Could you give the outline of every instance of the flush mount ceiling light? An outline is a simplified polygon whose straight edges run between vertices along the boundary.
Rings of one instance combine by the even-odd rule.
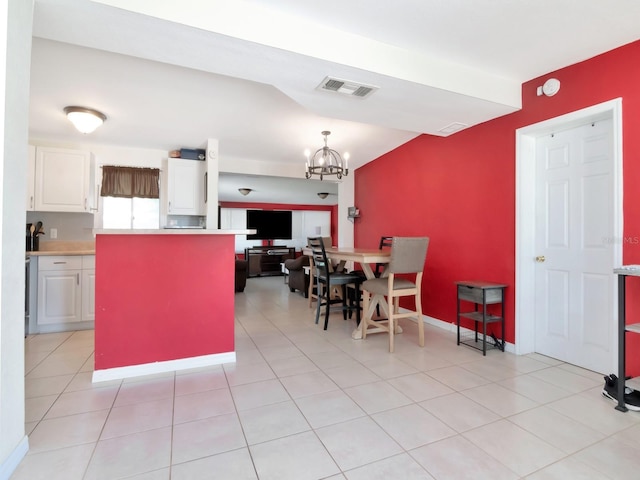
[[[64,107],[64,111],[68,118],[73,124],[77,130],[84,134],[90,133],[103,124],[107,117],[102,113],[96,110],[83,107],[73,106]]]
[[[327,138],[331,131],[324,131],[320,133],[324,136],[324,147],[319,148],[312,156],[307,148],[304,153],[307,159],[306,161],[305,176],[308,180],[314,175],[319,176],[321,181],[326,175],[334,175],[339,179],[348,174],[348,165],[347,163],[349,156],[348,152],[344,154],[344,160],[337,151],[330,149],[327,145]]]
[[[325,199],[330,194],[327,192],[318,192],[317,194],[321,199]]]
[[[252,189],[248,188],[239,188],[238,190],[243,196],[247,196],[251,191],[252,193]]]

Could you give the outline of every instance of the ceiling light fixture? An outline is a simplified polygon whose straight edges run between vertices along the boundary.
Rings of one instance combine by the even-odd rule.
[[[83,107],[73,106],[68,106],[63,109],[67,117],[73,124],[77,130],[84,134],[90,133],[103,124],[107,117],[102,113],[96,110]]]
[[[322,199],[325,199],[330,194],[327,192],[320,192],[316,194]]]
[[[248,188],[239,188],[238,190],[243,196],[247,196],[251,191],[252,193],[252,189]]]
[[[325,175],[334,175],[339,179],[348,174],[348,163],[349,153],[344,153],[344,161],[339,153],[327,146],[327,138],[331,131],[324,131],[320,133],[324,136],[324,147],[319,148],[311,157],[309,149],[305,150],[306,161],[305,176],[308,180],[314,175],[319,176],[321,181]]]

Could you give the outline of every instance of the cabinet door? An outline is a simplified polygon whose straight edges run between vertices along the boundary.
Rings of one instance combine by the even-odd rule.
[[[35,174],[36,152],[36,147],[31,145],[28,146],[27,171],[27,184],[26,201],[27,211],[33,211],[35,208]]]
[[[81,286],[80,286],[82,270],[47,270],[38,272],[38,297],[37,320],[38,325],[64,324],[82,321],[81,312]]]
[[[46,147],[38,147],[36,150],[35,181],[35,211],[80,212],[90,211],[90,200],[89,196],[90,186],[91,158],[90,152]]]
[[[200,161],[176,159],[172,158],[168,160],[168,194],[167,215],[206,215],[204,192],[205,194],[206,167],[206,163]]]
[[[82,270],[82,321],[95,321],[95,270]]]
[[[82,277],[81,281],[82,291],[82,321],[95,321],[95,255],[84,255],[82,258]]]

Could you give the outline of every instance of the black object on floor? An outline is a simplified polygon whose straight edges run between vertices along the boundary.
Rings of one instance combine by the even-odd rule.
[[[618,401],[617,397],[618,379],[616,375],[612,374],[604,377],[605,383],[602,392],[603,396],[617,403]],[[640,411],[640,392],[627,387],[625,388],[624,401],[626,408],[633,411]]]

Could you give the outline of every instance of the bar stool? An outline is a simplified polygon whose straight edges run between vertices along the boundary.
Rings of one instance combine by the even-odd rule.
[[[360,286],[363,278],[356,274],[339,272],[333,271],[327,257],[325,247],[321,237],[310,237],[307,242],[312,250],[316,276],[317,294],[317,306],[315,323],[318,324],[321,306],[325,306],[325,314],[324,331],[328,326],[329,314],[331,309],[331,305],[336,303],[337,299],[332,298],[333,287],[342,286],[341,304],[340,308],[343,312],[344,319],[347,320],[347,313],[354,307],[347,304],[347,297],[344,289],[347,284],[354,284],[356,289],[356,294],[359,295]],[[360,323],[360,311],[359,306],[356,308],[357,322]]]
[[[429,241],[429,237],[393,237],[390,262],[387,267],[388,277],[384,278],[375,278],[367,280],[362,284],[363,296],[363,308],[364,312],[362,330],[362,339],[366,339],[368,325],[381,328],[389,333],[389,351],[394,352],[394,333],[398,319],[415,317],[418,323],[419,337],[419,346],[424,347],[424,325],[422,317],[421,298],[421,285]],[[404,296],[413,296],[415,300],[415,310],[399,314],[399,298]],[[386,320],[372,320],[374,308],[380,304],[389,318]],[[415,273],[416,277],[414,282],[396,275]],[[383,298],[387,298],[386,305]]]

